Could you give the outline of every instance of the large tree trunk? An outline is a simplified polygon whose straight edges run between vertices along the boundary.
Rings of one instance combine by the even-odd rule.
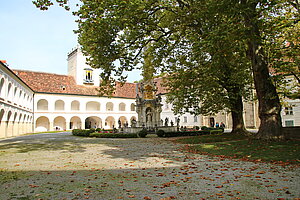
[[[239,134],[248,135],[249,132],[246,129],[244,124],[243,113],[243,103],[242,98],[240,95],[236,95],[236,98],[230,98],[230,103],[232,107],[231,109],[232,121],[232,132],[230,133]]]
[[[248,51],[248,55],[251,60],[253,70],[254,82],[259,104],[259,117],[261,122],[258,133],[254,136],[258,139],[269,140],[279,140],[284,139],[284,135],[282,129],[281,117],[280,113],[281,109],[280,101],[275,87],[272,82],[269,72],[268,65],[265,54],[262,44],[261,40],[262,40],[260,32],[258,25],[258,15],[256,9],[257,3],[248,4],[248,2],[242,1],[246,6],[248,10],[244,12],[244,17],[246,25],[249,29]]]

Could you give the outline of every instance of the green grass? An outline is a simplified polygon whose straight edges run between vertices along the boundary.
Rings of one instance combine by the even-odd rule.
[[[54,133],[65,132],[67,131],[46,131],[48,132],[43,132],[29,133],[23,135],[33,135],[45,133]]]
[[[189,151],[216,156],[228,157],[233,158],[239,158],[248,160],[273,162],[289,164],[300,164],[300,140],[295,140],[291,141],[291,140],[279,142],[266,142],[258,140],[251,140],[244,136],[235,135],[229,134],[223,134],[221,135],[208,135],[189,138],[179,139],[178,138],[177,142],[187,144],[195,144],[187,147]]]

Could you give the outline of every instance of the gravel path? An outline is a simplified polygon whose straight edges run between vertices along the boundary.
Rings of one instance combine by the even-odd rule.
[[[182,200],[207,199],[300,199],[300,168],[285,168],[269,164],[247,162],[213,158],[201,155],[190,154],[179,150],[182,145],[173,143],[168,139],[164,139],[153,137],[148,138],[118,139],[87,138],[75,137],[68,133],[52,133],[18,137],[4,140],[0,140],[0,184],[1,188],[0,195],[0,200],[14,199],[27,200],[66,199],[93,199],[97,200],[120,199],[165,199],[178,199]]]

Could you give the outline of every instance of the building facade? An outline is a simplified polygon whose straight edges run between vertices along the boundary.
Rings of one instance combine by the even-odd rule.
[[[16,136],[31,132],[33,132],[33,119],[34,115],[33,111],[34,101],[34,91],[12,71],[8,68],[6,64],[0,61],[0,138]]]
[[[116,85],[115,91],[111,97],[99,97],[97,89],[101,80],[99,76],[100,72],[98,69],[92,69],[85,63],[86,57],[83,56],[79,48],[75,48],[68,55],[68,75],[63,75],[50,73],[21,70],[10,70],[6,64],[0,62],[0,138],[16,136],[32,132],[42,132],[47,131],[95,128],[111,129],[126,126],[131,126],[132,119],[137,120],[136,103],[136,83],[125,83],[122,88],[118,82]],[[176,116],[172,110],[172,104],[167,103],[166,98],[167,91],[161,85],[162,79],[155,79],[158,89],[157,93],[161,98],[161,113],[162,125],[167,119],[169,127],[172,124],[184,127],[207,126],[214,124],[223,122],[230,129],[232,125],[231,114],[225,111],[219,113],[213,116],[195,116],[188,113]],[[300,126],[300,103],[299,99],[285,99],[285,103],[282,110],[282,120],[283,126]],[[260,124],[258,114],[258,104],[255,102],[244,102],[244,120],[247,128],[258,128]]]

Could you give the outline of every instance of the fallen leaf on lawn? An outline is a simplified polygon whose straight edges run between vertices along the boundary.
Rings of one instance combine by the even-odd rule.
[[[265,174],[267,172],[263,171],[259,171],[261,172],[257,172],[257,174]]]

